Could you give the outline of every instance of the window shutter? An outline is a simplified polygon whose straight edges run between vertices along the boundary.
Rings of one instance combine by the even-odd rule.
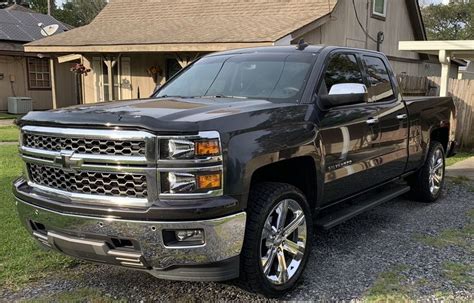
[[[121,99],[132,99],[132,93],[131,72],[131,58],[129,57],[121,57],[120,80]]]

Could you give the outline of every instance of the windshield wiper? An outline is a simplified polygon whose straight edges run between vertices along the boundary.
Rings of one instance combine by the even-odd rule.
[[[240,96],[236,96],[220,95],[207,95],[199,97],[202,98],[225,98],[242,99],[248,99],[248,97]]]
[[[188,96],[172,95],[161,95],[163,96],[154,97],[157,98],[185,98],[183,99],[187,98],[191,98],[190,99],[195,98],[195,96]]]

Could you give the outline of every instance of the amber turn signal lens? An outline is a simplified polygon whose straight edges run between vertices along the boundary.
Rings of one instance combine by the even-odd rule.
[[[205,156],[216,155],[220,154],[219,140],[215,139],[211,140],[195,141],[195,155],[200,156]]]
[[[220,173],[217,173],[213,174],[201,175],[197,176],[198,186],[199,189],[212,189],[221,188],[221,175]]]

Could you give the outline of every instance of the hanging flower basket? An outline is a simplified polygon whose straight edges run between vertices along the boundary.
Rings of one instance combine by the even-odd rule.
[[[162,75],[162,71],[160,67],[158,66],[152,66],[147,69],[148,76],[152,77],[152,78],[155,83],[157,83],[158,79],[159,78],[157,77]]]
[[[91,69],[86,68],[83,64],[77,63],[73,65],[70,70],[72,72],[75,74],[79,75],[83,75],[87,76],[90,71],[91,73]]]

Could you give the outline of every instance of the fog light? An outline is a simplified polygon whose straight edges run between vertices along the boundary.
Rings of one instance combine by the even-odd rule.
[[[191,229],[187,230],[183,229],[184,230],[163,230],[163,240],[165,245],[169,247],[197,246],[204,245],[205,241],[204,229]]]
[[[179,230],[175,231],[176,239],[180,242],[190,242],[199,241],[203,242],[204,239],[203,234],[204,236],[203,230],[199,229],[195,229],[197,230]]]

